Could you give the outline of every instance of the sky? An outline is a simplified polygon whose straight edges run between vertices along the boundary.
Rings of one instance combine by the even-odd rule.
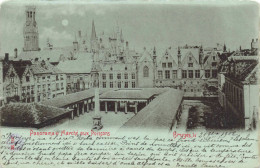
[[[110,34],[117,24],[122,28],[123,33],[125,40],[129,41],[129,46],[139,51],[145,47],[152,49],[154,45],[158,48],[167,48],[170,46],[175,47],[186,44],[191,45],[216,46],[216,43],[225,43],[232,50],[238,49],[241,44],[241,48],[250,48],[251,40],[258,37],[259,25],[259,11],[258,6],[255,2],[243,1],[233,1],[217,3],[218,2],[207,2],[187,3],[182,2],[174,3],[150,3],[132,3],[130,4],[122,2],[97,4],[99,3],[85,3],[78,1],[64,3],[64,1],[47,2],[30,2],[30,5],[36,5],[36,18],[38,26],[40,48],[46,47],[47,38],[49,38],[55,47],[66,46],[71,46],[75,34],[79,29],[90,38],[91,32],[92,20],[94,20],[97,34],[101,34],[104,30],[104,34]],[[9,52],[12,56],[14,48],[18,48],[18,52],[22,50],[23,46],[23,28],[25,21],[25,7],[27,4],[16,1],[8,1],[1,4],[0,13],[0,55]]]

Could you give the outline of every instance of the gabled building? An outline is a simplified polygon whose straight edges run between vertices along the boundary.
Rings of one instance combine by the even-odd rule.
[[[16,102],[38,102],[45,99],[49,99],[58,96],[66,94],[65,86],[66,76],[60,71],[55,67],[49,63],[44,61],[38,62],[25,61],[21,60],[19,61],[9,60],[8,53],[3,61],[3,95],[5,104],[11,101]]]
[[[60,61],[58,65],[57,64],[57,69],[58,69],[63,72],[66,76],[66,93],[68,94],[85,90],[94,87],[91,78],[91,73],[93,61],[93,54],[82,51],[78,52],[77,52],[75,56],[77,58],[74,60],[70,60]]]
[[[225,72],[224,75],[225,77],[221,92],[222,97],[222,101],[221,106],[222,105],[226,113],[226,117],[229,125],[238,128],[246,129],[247,130],[251,129],[255,129],[257,124],[258,118],[259,96],[259,84],[258,75],[259,77],[258,65],[259,61],[257,56],[231,56],[223,67]]]
[[[145,47],[144,50],[137,62],[136,66],[137,78],[137,86],[141,88],[144,87],[148,88],[152,88],[154,85],[154,79],[155,75],[154,70],[155,69],[153,57],[151,53],[152,52],[147,51]]]

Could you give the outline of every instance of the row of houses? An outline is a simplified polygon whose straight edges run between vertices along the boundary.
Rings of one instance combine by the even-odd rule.
[[[53,65],[46,61],[36,61],[34,62],[21,60],[17,61],[13,60],[9,60],[9,56],[10,55],[6,54],[4,59],[0,60],[0,62],[2,69],[2,73],[1,73],[3,81],[2,86],[2,103],[8,103],[12,101],[29,103],[30,102],[39,102],[45,99],[49,99],[60,96],[66,94],[66,75],[63,73]]]

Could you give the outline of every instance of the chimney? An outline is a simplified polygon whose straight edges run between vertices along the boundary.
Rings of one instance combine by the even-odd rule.
[[[78,34],[79,38],[81,38],[81,31],[79,29]]]
[[[17,53],[18,51],[16,47],[14,50],[14,58],[17,58],[18,54]]]
[[[9,53],[5,53],[5,58],[4,59],[5,61],[9,61]]]

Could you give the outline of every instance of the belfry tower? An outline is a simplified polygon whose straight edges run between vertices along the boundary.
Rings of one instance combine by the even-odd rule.
[[[24,27],[24,46],[23,50],[26,51],[36,51],[40,50],[39,45],[38,29],[37,24],[35,18],[36,11],[36,7],[32,6],[27,6],[26,9],[25,13],[26,17],[26,21]]]

